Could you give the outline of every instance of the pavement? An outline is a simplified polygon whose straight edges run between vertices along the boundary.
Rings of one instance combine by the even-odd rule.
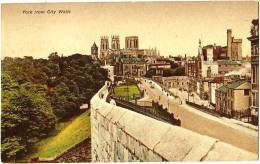
[[[180,119],[182,127],[193,131],[201,134],[216,138],[222,141],[257,154],[258,154],[258,131],[236,124],[228,119],[228,121],[219,117],[216,117],[206,113],[200,111],[189,106],[184,103],[185,97],[178,93],[177,94],[182,98],[175,98],[172,96],[167,96],[167,93],[162,91],[162,88],[156,83],[152,82],[155,87],[151,89],[151,85],[147,79],[145,83],[144,79],[141,81],[147,95],[149,95],[154,101],[158,102],[167,108],[169,112],[174,114],[175,117]]]

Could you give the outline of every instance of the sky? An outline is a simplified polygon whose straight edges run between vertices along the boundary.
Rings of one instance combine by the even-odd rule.
[[[86,54],[90,54],[90,48],[95,41],[99,48],[100,42],[100,37],[104,35],[120,35],[120,40],[121,48],[125,47],[124,42],[125,36],[139,36],[139,48],[143,49],[156,47],[160,52],[160,54],[165,56],[172,55],[174,56],[179,55],[196,56],[198,51],[198,40],[201,39],[203,45],[214,44],[226,46],[226,29],[231,28],[233,37],[243,39],[242,48],[242,52],[243,56],[250,55],[250,42],[246,39],[250,34],[250,28],[252,19],[258,18],[258,1],[244,2],[218,2],[169,2],[107,3],[49,3],[27,4],[2,4],[1,13],[1,23],[2,41],[1,58],[8,56],[13,57],[33,56],[35,58],[47,58],[51,52],[57,52],[66,56],[76,53]],[[66,14],[59,14],[57,10],[68,10],[71,12]],[[40,14],[33,13],[39,10],[45,12]],[[49,10],[55,10],[55,14],[47,12]],[[27,13],[31,10],[32,14]]]

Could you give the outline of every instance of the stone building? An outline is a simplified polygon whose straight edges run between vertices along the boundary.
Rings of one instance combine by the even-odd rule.
[[[198,71],[197,70],[196,59],[190,59],[186,61],[185,66],[185,74],[186,76],[195,78]]]
[[[123,78],[134,77],[140,77],[145,75],[147,70],[146,67],[147,67],[145,62],[144,59],[135,57],[127,56],[121,56],[115,61],[117,62],[113,63],[114,69],[114,73],[116,77],[117,80],[122,80]]]
[[[209,87],[208,85],[209,91],[209,103],[214,106],[215,106],[216,102],[216,89],[221,87],[224,83],[224,78],[222,77],[215,77],[208,82]]]
[[[203,58],[204,61],[208,61],[213,59],[213,61],[222,60],[231,60],[233,61],[242,60],[242,39],[236,39],[233,37],[232,36],[232,31],[233,30],[229,29],[227,31],[227,46],[225,46],[223,47],[215,44],[211,45],[204,46],[202,49]]]
[[[126,77],[140,77],[145,75],[146,73],[146,64],[143,62],[135,62],[137,63],[129,62],[130,63],[126,62],[122,64],[123,68],[123,76]]]
[[[258,123],[258,115],[259,101],[258,103],[259,97],[259,26],[258,19],[254,19],[252,22],[251,31],[251,36],[247,38],[251,43],[251,82],[250,105],[252,117],[254,123]]]
[[[186,61],[185,57],[180,56],[182,55],[176,56],[171,56],[170,54],[169,59],[172,63],[179,65],[177,66],[185,66],[185,59]]]
[[[119,50],[120,48],[120,40],[118,35],[114,35],[112,36],[111,45],[111,49],[114,50]]]
[[[197,61],[199,60],[195,59],[188,59],[185,64],[185,74],[189,79],[189,83],[188,92],[195,92],[197,88],[197,78],[198,72]]]
[[[242,39],[240,45],[240,40],[235,39],[232,36],[232,31],[228,29],[227,34],[227,42],[228,46],[224,47],[218,46],[216,44],[212,45],[209,45],[202,47],[201,41],[199,40],[198,56],[193,58],[192,60],[187,60],[185,64],[185,73],[189,78],[189,82],[190,92],[195,92],[203,99],[208,99],[214,103],[214,98],[212,98],[212,94],[207,92],[210,92],[210,87],[218,87],[220,86],[214,83],[211,84],[211,79],[215,77],[219,77],[219,75],[223,76],[228,73],[239,70],[243,64],[241,55],[242,51],[241,49]],[[230,57],[227,55],[230,54]]]
[[[242,60],[242,39],[236,39],[233,37],[232,36],[232,31],[233,30],[229,29],[227,31],[227,56],[229,59],[230,60]]]
[[[203,61],[213,61],[213,52],[215,48],[213,45],[206,45],[208,46],[204,46],[202,49],[203,57]]]
[[[181,89],[187,91],[188,89],[188,83],[189,81],[187,76],[172,76],[168,77],[162,77],[162,84],[169,89],[172,88],[176,88]]]
[[[227,107],[227,88],[226,86],[223,86],[219,87],[219,88],[215,90],[215,97],[216,95],[215,102],[216,100],[215,104],[216,102],[215,110],[219,112],[220,113],[227,115],[232,115],[230,114],[232,113],[228,112]]]
[[[162,59],[164,58],[158,59],[160,58],[154,58],[156,59],[151,62],[147,62],[147,70],[154,69],[157,76],[158,75],[163,75],[163,71],[166,69],[170,69],[171,67],[170,61],[167,59]]]
[[[227,59],[226,51],[226,47],[224,47],[217,45],[214,43],[213,45],[209,45],[202,47],[203,60],[207,61],[212,60],[214,61]]]
[[[135,50],[139,49],[139,45],[138,36],[129,36],[125,38],[125,49],[128,49]]]
[[[216,89],[216,111],[233,117],[237,115],[239,113],[245,113],[248,111],[249,107],[249,99],[250,83],[247,81],[234,81],[232,82],[227,84],[220,87],[221,88]]]
[[[157,58],[159,55],[159,50],[158,53],[156,49],[139,49],[139,43],[138,36],[129,36],[125,37],[125,48],[123,49],[121,49],[120,44],[120,40],[119,35],[112,35],[111,38],[111,43],[110,45],[109,42],[109,37],[107,36],[103,36],[101,37],[100,46],[100,53],[99,58],[101,62],[103,65],[108,64],[112,65],[116,62],[115,59],[121,56],[128,56],[142,58]]]
[[[218,75],[218,64],[217,62],[209,61],[203,61],[201,64],[201,76],[202,78],[209,77],[214,77]]]
[[[101,37],[100,48],[100,54],[99,59],[102,60],[108,55],[109,45],[109,41],[107,36],[103,36]]]

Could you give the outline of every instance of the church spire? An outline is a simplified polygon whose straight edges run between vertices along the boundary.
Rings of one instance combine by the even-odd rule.
[[[200,38],[199,41],[199,45],[198,52],[198,56],[202,55],[202,43]]]

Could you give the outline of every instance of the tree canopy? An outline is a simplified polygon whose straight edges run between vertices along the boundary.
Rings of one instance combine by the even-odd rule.
[[[2,142],[1,140],[2,150],[2,159],[15,159],[26,154],[30,149],[33,144],[49,134],[50,131],[54,129],[57,121],[61,121],[72,117],[72,116],[80,113],[80,105],[84,103],[89,103],[91,98],[104,84],[105,80],[107,80],[107,72],[91,59],[91,57],[86,55],[76,54],[67,57],[59,56],[57,52],[50,54],[49,59],[32,59],[34,58],[29,56],[22,58],[14,58],[6,57],[2,62],[2,113],[1,117],[2,121],[1,128]]]

